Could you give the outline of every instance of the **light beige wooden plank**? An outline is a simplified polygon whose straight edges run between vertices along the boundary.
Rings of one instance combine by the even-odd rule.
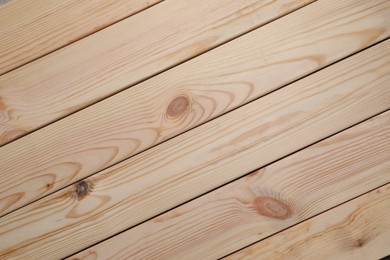
[[[370,190],[390,180],[390,112],[387,112],[337,135],[325,140],[223,187],[164,214],[86,250],[69,259],[216,259],[290,226]],[[306,231],[302,228],[292,236],[276,235],[277,239],[262,243],[257,252],[251,255],[252,250],[248,249],[245,253],[256,259],[261,256],[265,259],[275,259],[274,250],[280,250],[280,256],[284,256],[283,252],[288,252],[293,244],[303,242],[309,237],[302,234]],[[302,259],[297,255],[291,254],[289,259]],[[319,245],[312,250],[320,250]],[[312,220],[319,224],[323,221]],[[363,230],[356,228],[356,233]],[[283,243],[284,250],[280,249]]]
[[[118,23],[34,62],[0,77],[0,112],[4,115],[0,120],[0,144],[6,143],[37,128],[59,119],[159,72],[203,52],[252,29],[308,3],[314,0],[213,0],[168,0]]]
[[[161,2],[161,0],[107,0],[109,1],[97,0],[93,1],[87,0],[41,0],[37,1],[23,0],[12,0],[4,2],[0,1],[0,75],[7,72],[77,40],[95,32],[116,22],[155,4]]]
[[[386,16],[389,12],[390,1],[366,1],[362,0],[328,1],[323,0],[312,4],[240,38],[134,87],[16,141],[0,148],[0,213],[4,214],[131,156],[245,103],[345,56],[385,37],[390,35],[390,22]]]
[[[380,188],[349,202],[289,229],[273,236],[233,255],[224,259],[349,259],[354,260],[379,259],[390,254],[390,249],[389,245],[390,237],[390,184]]]
[[[75,252],[197,196],[323,138],[385,110],[390,108],[390,40],[389,40],[315,74],[242,107],[131,158],[115,166],[0,218],[0,254],[4,257],[48,259],[62,257]],[[383,165],[379,165],[377,170],[383,173]],[[389,175],[382,173],[379,181]]]

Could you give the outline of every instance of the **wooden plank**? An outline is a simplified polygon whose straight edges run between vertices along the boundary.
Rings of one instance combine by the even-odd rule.
[[[390,35],[390,22],[386,15],[389,11],[390,1],[371,1],[357,0],[339,1],[333,0],[316,2],[238,39],[147,81],[27,136],[0,148],[0,195],[0,213],[4,214],[131,156],[245,103],[280,87],[296,79],[381,39]]]
[[[54,121],[141,81],[151,76],[188,59],[269,21],[275,19],[314,0],[244,0],[185,0],[168,0],[133,16],[23,67],[0,77],[0,85],[1,109],[4,117],[0,122],[0,144],[4,144],[31,131]]]
[[[390,237],[390,218],[388,217],[390,213],[390,184],[380,188],[307,221],[271,237],[237,253],[224,259],[339,259],[349,259],[353,260],[362,259],[379,259],[390,254],[390,249],[389,245]]]
[[[4,257],[38,258],[42,259],[63,257],[91,245],[149,218],[178,205],[286,155],[385,110],[390,108],[390,40],[389,40],[315,74],[242,107],[127,160],[78,183],[46,197],[0,218],[0,254]],[[388,172],[381,175],[379,182],[386,178]]]
[[[69,259],[217,259],[310,217],[390,181],[390,112],[387,112],[303,150],[218,189],[112,238],[81,252]],[[299,236],[288,243],[271,243],[269,254],[256,253],[253,258],[263,255],[265,259],[276,259],[270,254],[282,244],[286,245],[286,251],[293,242],[306,236]]]
[[[110,0],[106,1],[100,0],[91,1],[85,0],[64,0],[60,1],[44,0],[35,1],[23,0],[12,0],[0,3],[0,75],[51,52],[67,45],[129,16],[162,1],[160,0]]]

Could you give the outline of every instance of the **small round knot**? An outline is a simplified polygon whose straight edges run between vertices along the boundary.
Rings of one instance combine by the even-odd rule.
[[[365,240],[362,238],[360,238],[356,240],[354,244],[355,244],[356,247],[360,247],[359,248],[364,246],[365,244]]]
[[[80,200],[87,196],[90,192],[92,189],[92,183],[88,181],[81,181],[77,183],[76,183],[74,188],[74,192],[78,199]]]
[[[258,213],[264,216],[272,218],[281,219],[286,219],[292,216],[292,211],[290,207],[284,203],[274,198],[265,196],[261,196],[263,197],[257,197],[254,201],[254,206]]]
[[[168,105],[167,112],[166,112],[169,117],[174,118],[175,118],[185,113],[188,109],[190,105],[190,103],[188,97],[184,96],[178,96]]]

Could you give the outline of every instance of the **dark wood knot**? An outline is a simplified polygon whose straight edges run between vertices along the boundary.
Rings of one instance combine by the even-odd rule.
[[[190,105],[190,101],[189,101],[188,97],[184,96],[179,96],[172,100],[171,102],[168,106],[167,110],[166,114],[167,112],[168,117],[175,118],[185,113],[188,109]]]
[[[254,201],[254,206],[258,213],[264,216],[277,219],[281,219],[281,220],[290,218],[292,216],[293,212],[291,208],[286,204],[283,202],[271,197],[265,196],[260,196],[262,197],[257,197]]]
[[[91,182],[87,180],[83,180],[85,181],[81,181],[75,184],[74,191],[74,193],[79,200],[80,200],[86,197],[92,190],[93,186]]]

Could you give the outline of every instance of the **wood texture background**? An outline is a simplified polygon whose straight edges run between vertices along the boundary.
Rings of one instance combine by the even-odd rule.
[[[59,1],[47,0],[32,1],[26,0],[11,0],[4,3],[0,2],[0,75],[10,71],[20,66],[32,61],[60,48],[65,46],[133,14],[141,11],[157,3],[161,2],[161,0],[104,0],[91,1],[85,0],[63,0]]]
[[[267,22],[291,11],[314,0],[278,0],[274,1],[264,0],[260,1],[256,0],[243,1],[239,0],[188,0],[184,1],[168,0],[157,5],[55,52],[0,77],[0,107],[3,117],[0,122],[0,144],[6,143],[74,112],[188,59]]]
[[[390,181],[388,170],[390,166],[390,111],[312,146],[223,187],[201,197],[88,249],[70,258],[75,259],[216,259],[232,252],[310,217]],[[374,220],[371,225],[354,229],[354,235],[363,232],[361,239],[370,240],[364,236],[373,226],[378,226],[377,233],[390,233],[386,228],[390,222],[380,224],[387,214],[380,214],[383,216]],[[263,259],[272,259],[272,249],[277,249],[286,242],[269,242],[268,254],[264,254]],[[307,237],[297,235],[287,245],[294,245],[301,238],[304,242]],[[361,237],[351,236],[351,245]],[[263,256],[263,250],[250,257]],[[314,220],[318,226],[327,222]],[[317,250],[322,246],[318,240],[318,246],[312,248]],[[384,244],[383,237],[378,237],[379,242]],[[381,205],[390,205],[383,201]],[[309,255],[313,256],[313,252],[308,251]],[[286,253],[290,247],[286,246]],[[343,216],[338,214],[336,218]]]
[[[14,142],[0,148],[0,157],[4,158],[4,163],[0,165],[0,176],[2,180],[0,184],[0,212],[4,214],[63,187],[90,175],[213,118],[297,79],[382,39],[390,34],[390,23],[386,18],[388,1],[383,1],[379,4],[371,2],[351,0],[348,1],[321,1],[308,6],[193,60],[114,96]],[[351,2],[357,3],[351,8]]]
[[[336,64],[212,121],[129,159],[113,167],[0,218],[0,233],[2,237],[11,236],[13,240],[5,240],[0,246],[0,255],[11,257],[23,257],[27,255],[39,258],[56,258],[66,256],[139,223],[155,215],[178,205],[299,149],[390,108],[390,72],[390,41],[386,41],[362,53]]]
[[[390,224],[386,217],[390,210],[390,1],[342,0],[187,0],[85,1],[13,0],[6,3],[0,0],[0,62],[0,114],[0,259],[221,259],[289,259],[338,258],[355,259],[380,258],[389,254]]]

